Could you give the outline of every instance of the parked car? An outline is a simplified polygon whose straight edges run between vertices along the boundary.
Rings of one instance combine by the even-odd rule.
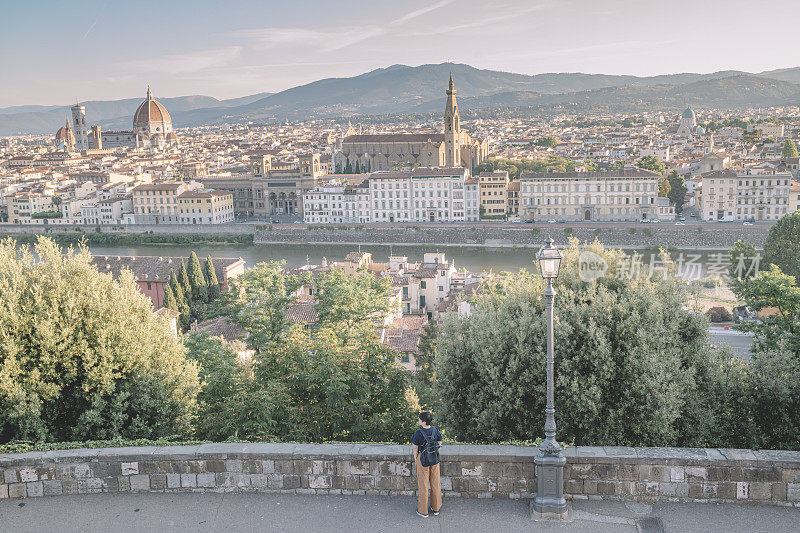
[[[276,224],[280,223],[280,220],[276,219],[272,219],[271,222],[271,223]]]
[[[755,225],[751,222],[746,221],[742,224],[745,226],[750,226]]]
[[[696,217],[696,214],[695,213],[691,213],[690,216],[691,217]]]
[[[534,219],[530,218],[523,221],[526,223],[534,223],[535,221]]]
[[[659,223],[662,221],[659,219],[652,219],[651,218],[650,223]]]
[[[686,225],[685,224],[684,222],[679,221],[675,223],[675,225],[682,226]]]
[[[567,223],[566,222],[566,220],[564,219],[560,219],[558,222],[558,223],[563,224]]]
[[[547,223],[552,224],[556,223],[556,220],[555,219],[551,219],[547,221]]]

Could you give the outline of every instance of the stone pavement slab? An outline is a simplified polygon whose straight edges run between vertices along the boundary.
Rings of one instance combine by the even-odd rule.
[[[654,505],[599,501],[573,501],[573,520],[568,523],[536,522],[530,520],[528,500],[446,499],[440,516],[423,519],[415,516],[416,499],[408,497],[358,496],[326,496],[283,494],[178,493],[174,494],[128,493],[61,496],[19,500],[0,500],[0,530],[18,533],[55,531],[62,532],[217,532],[235,533],[239,531],[336,532],[391,532],[395,531],[470,532],[562,531],[567,532],[659,532],[650,526],[663,524],[665,532],[701,531],[716,532],[800,531],[800,509],[765,506],[722,504],[687,504],[671,503]]]

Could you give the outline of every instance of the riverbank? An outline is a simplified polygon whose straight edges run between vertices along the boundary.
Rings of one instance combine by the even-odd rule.
[[[539,248],[547,237],[552,237],[558,245],[566,245],[572,236],[583,242],[592,242],[598,240],[607,247],[629,249],[666,248],[692,250],[728,250],[740,239],[746,240],[758,248],[762,248],[769,231],[769,226],[654,226],[610,226],[588,225],[579,226],[551,225],[536,227],[494,225],[390,226],[355,225],[351,226],[318,225],[314,226],[267,225],[255,227],[254,244],[321,244],[366,245],[455,246],[501,248]]]
[[[35,242],[37,234],[46,234],[62,244],[75,244],[84,239],[91,246],[131,246],[147,244],[256,244],[378,246],[396,245],[407,246],[443,246],[481,248],[538,248],[547,237],[551,237],[560,245],[566,245],[572,236],[585,243],[598,240],[606,246],[625,249],[668,248],[690,250],[728,250],[741,238],[761,249],[770,229],[767,225],[744,226],[729,224],[688,225],[584,224],[537,224],[473,224],[387,225],[381,224],[343,225],[261,224],[237,223],[217,225],[149,225],[82,227],[0,225],[0,235],[11,236],[21,242]]]

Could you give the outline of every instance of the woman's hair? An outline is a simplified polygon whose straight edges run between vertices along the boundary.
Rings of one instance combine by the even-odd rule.
[[[433,418],[431,413],[426,411],[424,411],[419,413],[419,419],[423,422],[428,425],[431,425],[432,421]]]

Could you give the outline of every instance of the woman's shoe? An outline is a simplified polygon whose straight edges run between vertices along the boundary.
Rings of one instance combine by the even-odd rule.
[[[429,515],[425,514],[420,513],[417,509],[416,514],[423,518],[428,518],[428,516]]]

